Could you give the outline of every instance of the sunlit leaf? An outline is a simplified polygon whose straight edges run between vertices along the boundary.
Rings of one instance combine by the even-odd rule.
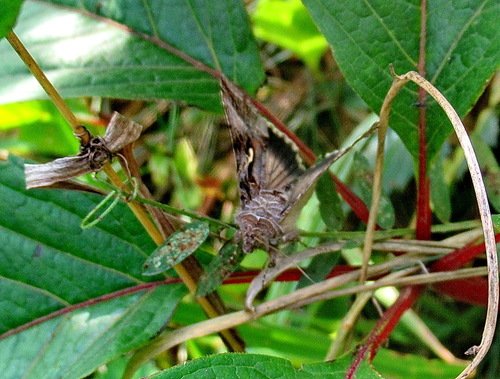
[[[391,1],[377,0],[368,2],[361,0],[303,0],[313,19],[332,47],[335,58],[346,79],[352,87],[375,112],[379,112],[386,93],[392,81],[388,68],[391,63],[398,74],[417,69],[419,58],[421,1]],[[425,60],[426,77],[445,95],[462,117],[467,113],[483,91],[489,79],[497,69],[500,61],[500,52],[497,42],[500,38],[500,30],[498,26],[499,2],[494,0],[478,1],[431,1],[427,2],[427,12]],[[416,87],[410,86],[397,97],[393,106],[390,125],[398,134],[415,159],[418,157],[418,145],[417,130],[419,109],[416,105],[418,98]],[[435,155],[452,130],[450,123],[434,101],[427,100],[427,141],[430,158]]]
[[[20,38],[64,97],[89,96],[99,96],[134,99],[141,98],[158,98],[177,99],[212,110],[220,110],[219,83],[212,77],[150,41],[153,37],[176,48],[202,63],[220,70],[251,93],[257,89],[264,77],[257,46],[251,33],[246,12],[239,0],[191,3],[181,0],[163,0],[152,3],[136,0],[120,0],[111,2],[79,1],[25,1],[16,29]],[[0,103],[4,103],[46,97],[43,91],[5,40],[0,46],[2,61],[0,67]],[[106,22],[106,17],[116,22]]]
[[[252,16],[254,27],[254,32],[257,37],[276,44],[282,47],[290,50],[300,58],[313,70],[317,70],[322,56],[325,52],[327,48],[327,43],[324,37],[317,29],[300,0],[260,0]]]

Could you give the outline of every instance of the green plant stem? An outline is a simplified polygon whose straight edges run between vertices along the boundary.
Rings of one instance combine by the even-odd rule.
[[[48,79],[35,60],[22,43],[14,32],[12,30],[6,37],[7,40],[37,80],[70,125],[75,135],[79,138],[85,138],[87,131],[78,122],[72,111],[67,105],[53,85]],[[88,141],[82,141],[85,143]]]
[[[203,216],[198,214],[194,212],[183,209],[179,209],[153,200],[142,197],[136,197],[135,200],[140,203],[153,206],[172,214],[181,215],[187,216],[191,218],[213,224],[223,228],[234,229],[235,226],[218,220],[207,216]]]

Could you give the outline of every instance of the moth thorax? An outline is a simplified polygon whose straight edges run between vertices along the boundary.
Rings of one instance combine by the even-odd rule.
[[[237,237],[242,243],[242,248],[244,252],[248,253],[256,248],[260,247],[267,250],[270,245],[278,245],[285,232],[279,223],[282,219],[283,212],[286,208],[286,199],[284,195],[285,194],[265,191],[244,205],[244,208],[237,213],[235,220],[240,229]]]

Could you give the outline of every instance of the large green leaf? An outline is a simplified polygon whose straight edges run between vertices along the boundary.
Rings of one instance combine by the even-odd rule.
[[[2,11],[0,15],[0,38],[5,37],[10,31],[13,27],[15,23],[21,7],[22,0],[0,0],[0,8]]]
[[[121,98],[165,98],[182,100],[209,109],[219,109],[219,86],[215,79],[146,39],[153,37],[174,47],[198,61],[221,71],[252,93],[260,84],[264,77],[257,47],[250,30],[245,10],[239,0],[226,0],[217,2],[176,0],[163,0],[150,3],[137,0],[122,0],[100,3],[93,1],[68,1],[54,1],[26,2],[15,30],[42,67],[49,78],[65,97],[88,96],[105,96]],[[3,63],[0,67],[0,103],[38,98],[44,94],[7,43],[3,42],[0,47]],[[67,5],[61,7],[54,4]]]
[[[314,20],[331,45],[336,59],[348,82],[373,110],[378,112],[392,80],[389,73],[389,65],[393,64],[397,74],[416,69],[419,58],[420,24],[420,1],[391,1],[303,0]],[[470,110],[499,64],[500,59],[498,18],[500,14],[500,3],[494,0],[472,1],[448,0],[428,1],[426,44],[426,77],[448,98],[459,114],[463,116]],[[390,125],[399,135],[414,157],[418,156],[417,122],[418,118],[417,95],[416,87],[412,86],[401,92],[394,105]],[[427,105],[427,135],[429,154],[433,156],[451,131],[451,126],[443,113],[433,101],[429,100]]]
[[[180,285],[161,287],[138,294],[113,299],[107,302],[80,309],[31,328],[21,333],[0,340],[0,368],[3,379],[31,378],[36,379],[69,378],[80,378],[90,374],[100,366],[118,356],[141,346],[154,336],[169,319],[179,299],[185,292]]]
[[[250,354],[221,354],[206,358],[198,359],[183,365],[172,368],[156,375],[150,376],[150,378],[158,379],[197,378],[230,378],[249,379],[260,378],[264,379],[281,378],[318,378],[339,379],[344,378],[350,363],[350,359],[345,358],[331,363],[321,363],[305,365],[299,369],[295,369],[290,362],[284,359],[264,355]],[[358,373],[358,377],[368,379],[379,379],[383,378],[365,363],[363,363]]]
[[[78,377],[93,370],[107,360],[136,347],[151,338],[169,318],[175,306],[185,292],[183,286],[167,286],[155,291],[145,292],[128,297],[112,295],[114,291],[129,289],[143,284],[142,265],[145,259],[156,247],[125,205],[119,205],[103,220],[92,229],[82,230],[79,225],[83,217],[102,199],[95,195],[59,190],[25,190],[22,160],[15,158],[0,162],[0,300],[0,333],[5,336],[0,341],[0,365],[4,378],[30,377],[39,379],[52,365],[62,372],[71,372],[76,374],[49,377]],[[37,326],[24,330],[26,326],[56,311],[74,311],[66,315],[46,320]],[[101,303],[89,308],[78,307],[92,302]],[[110,299],[101,297],[111,294]],[[8,359],[9,355],[17,359]]]

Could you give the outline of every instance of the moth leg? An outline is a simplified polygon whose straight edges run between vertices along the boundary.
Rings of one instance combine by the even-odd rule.
[[[291,230],[287,232],[283,234],[283,235],[281,238],[281,242],[284,243],[294,242],[299,240],[299,234],[298,230]]]

